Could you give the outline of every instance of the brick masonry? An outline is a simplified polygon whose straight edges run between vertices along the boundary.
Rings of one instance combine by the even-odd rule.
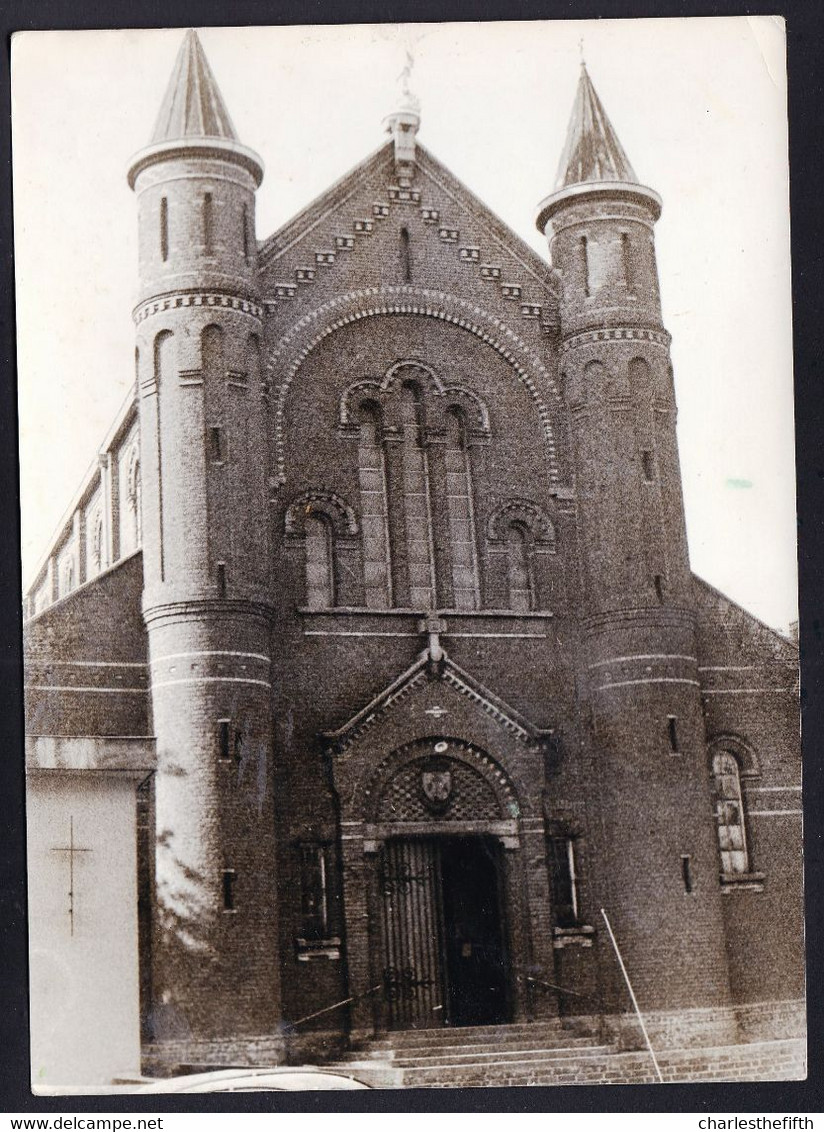
[[[381,845],[394,836],[485,836],[499,839],[511,1019],[606,1016],[626,1043],[628,999],[600,910],[607,909],[637,994],[665,1049],[785,1036],[804,986],[796,648],[690,574],[685,537],[668,335],[662,325],[652,230],[660,208],[650,190],[598,187],[543,208],[553,266],[534,254],[418,144],[400,165],[391,141],[261,246],[247,241],[259,168],[242,145],[175,146],[137,161],[142,289],[136,313],[142,553],[118,560],[118,539],[109,542],[111,568],[64,596],[54,573],[105,495],[113,531],[129,498],[99,471],[81,494],[82,507],[58,540],[33,594],[27,638],[28,728],[47,734],[155,734],[159,758],[152,799],[156,859],[142,864],[142,891],[155,884],[154,906],[143,909],[145,1017],[152,1058],[169,1065],[281,1059],[286,1032],[300,1022],[296,1048],[330,1050],[350,1031],[365,1036],[382,1024]],[[459,794],[478,775],[476,819],[451,800],[439,813],[394,804],[413,795],[383,772],[413,744],[451,746]],[[732,748],[740,765],[752,875],[736,885],[721,876],[710,758]],[[380,609],[373,600],[383,568],[364,541],[380,513],[367,500],[360,447],[363,416],[380,421],[372,445],[382,452],[393,599]],[[575,839],[578,931],[563,932],[553,900],[546,833]],[[424,602],[408,483],[425,450],[435,592]],[[323,852],[326,938],[306,940],[305,846]],[[317,563],[308,562],[307,517],[321,517],[335,568],[334,600],[319,608]],[[472,565],[449,561],[456,497],[470,481]],[[122,690],[104,701],[87,683],[55,692],[54,664],[79,677],[109,665]],[[507,523],[522,533],[528,609],[511,597]],[[116,429],[102,467],[127,470],[136,409]],[[666,1063],[672,1075],[709,1073],[709,1055],[681,1051]],[[461,476],[446,456],[457,409],[465,420]],[[756,1046],[719,1060],[729,1073],[760,1071]],[[646,1080],[643,1056],[621,1053],[608,1072]],[[408,451],[410,381],[421,404],[418,455]],[[458,608],[459,579],[474,571],[475,609]],[[790,1066],[798,1047],[787,1041],[769,1067]],[[209,194],[210,235],[204,238],[204,194]],[[421,619],[437,606],[436,635]]]

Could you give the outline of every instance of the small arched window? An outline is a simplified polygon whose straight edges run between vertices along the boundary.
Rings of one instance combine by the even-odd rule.
[[[749,862],[738,759],[729,751],[723,750],[713,757],[713,771],[716,799],[716,819],[722,874],[730,876],[749,873]]]
[[[509,603],[510,609],[521,612],[533,609],[533,590],[530,559],[529,534],[523,523],[512,523],[507,532],[507,556]]]
[[[244,252],[246,260],[251,262],[254,256],[255,244],[255,240],[253,222],[249,206],[248,204],[243,204],[243,230]]]
[[[554,830],[547,842],[555,926],[559,928],[575,928],[580,922],[579,896],[577,868],[577,856],[575,838],[566,830]]]
[[[579,253],[581,265],[582,278],[584,294],[587,298],[591,295],[590,272],[588,240],[586,235],[581,235],[579,243]]]
[[[621,234],[621,252],[624,281],[625,288],[630,295],[634,295],[634,289],[633,251],[629,234],[625,232]]]
[[[208,256],[213,253],[213,201],[212,194],[208,192],[204,196],[202,204],[203,239],[205,251]]]
[[[331,608],[335,603],[334,562],[334,534],[331,522],[324,516],[316,513],[306,517],[305,524],[306,580],[306,604],[309,609]]]
[[[165,262],[168,258],[169,246],[168,202],[167,197],[163,196],[160,201],[159,224],[159,238],[161,259]]]
[[[409,231],[405,226],[400,229],[400,254],[403,279],[406,284],[412,282],[412,268],[411,247]]]
[[[61,596],[68,594],[73,591],[75,584],[74,564],[73,559],[69,558],[65,564],[63,571],[63,580]]]
[[[104,561],[104,541],[103,520],[102,515],[98,514],[94,519],[94,523],[92,537],[92,558],[95,570],[98,571],[103,567]]]
[[[141,487],[140,460],[136,446],[131,453],[128,468],[128,477],[127,486],[129,507],[132,513],[132,528],[135,548],[141,545],[142,528],[141,507]]]

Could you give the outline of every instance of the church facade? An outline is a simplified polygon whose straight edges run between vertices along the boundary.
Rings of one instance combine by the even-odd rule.
[[[551,267],[523,243],[418,142],[419,112],[411,100],[388,120],[388,142],[265,242],[255,239],[255,193],[264,172],[259,157],[238,140],[195,32],[186,34],[151,142],[130,167],[141,235],[134,401],[116,423],[27,599],[27,728],[34,740],[142,737],[157,765],[138,793],[141,993],[145,1048],[167,1066],[261,1063],[331,1052],[389,1031],[592,1021],[624,1045],[639,1038],[622,964],[656,1047],[718,1047],[803,1033],[804,973],[797,647],[690,573],[681,490],[669,335],[662,324],[653,236],[662,200],[636,177],[584,68],[555,191],[541,203],[536,223],[548,237]]]

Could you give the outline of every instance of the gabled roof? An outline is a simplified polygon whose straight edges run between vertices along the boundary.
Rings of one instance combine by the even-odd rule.
[[[555,189],[559,190],[574,184],[606,181],[637,182],[637,177],[596,92],[586,68],[582,62],[580,77],[565,144],[559,164]]]
[[[150,145],[188,138],[221,138],[232,141],[239,140],[196,32],[189,28],[180,48],[166,93],[159,113]]]
[[[398,701],[404,699],[416,689],[434,679],[444,682],[474,702],[504,728],[523,742],[532,744],[548,738],[552,733],[552,729],[539,728],[452,661],[444,650],[438,662],[433,662],[427,648],[414,663],[338,729],[324,733],[323,737],[340,749],[346,747],[363,731],[372,725]]]
[[[762,662],[780,662],[797,666],[799,657],[798,644],[767,624],[699,576],[693,573],[694,593],[699,616],[699,627],[705,622],[714,642],[719,645],[723,636],[728,636],[738,660],[749,660],[753,654]]]
[[[429,181],[452,198],[459,209],[465,210],[480,227],[493,244],[517,259],[527,272],[553,294],[559,292],[559,284],[550,265],[420,143],[416,139],[415,158],[418,186]],[[356,193],[361,186],[377,175],[385,176],[387,183],[394,182],[394,143],[390,140],[381,145],[264,241],[259,250],[259,261],[262,268],[284,254],[332,212]]]

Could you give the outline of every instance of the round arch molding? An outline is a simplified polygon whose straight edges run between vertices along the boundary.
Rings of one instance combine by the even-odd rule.
[[[357,791],[354,807],[368,824],[416,822],[460,821],[511,822],[518,819],[521,809],[514,784],[498,762],[480,748],[466,740],[437,736],[414,739],[390,753]]]
[[[366,319],[391,315],[431,318],[466,331],[488,345],[507,362],[515,377],[527,390],[535,406],[546,442],[550,487],[559,487],[560,479],[556,434],[552,419],[560,420],[563,403],[556,380],[535,352],[505,323],[480,307],[454,295],[414,286],[384,286],[356,290],[332,299],[299,319],[276,344],[267,361],[266,376],[270,385],[278,385],[275,415],[276,480],[279,486],[286,482],[284,423],[286,401],[292,382],[306,360],[322,341],[344,327]],[[551,413],[538,384],[551,395]]]

